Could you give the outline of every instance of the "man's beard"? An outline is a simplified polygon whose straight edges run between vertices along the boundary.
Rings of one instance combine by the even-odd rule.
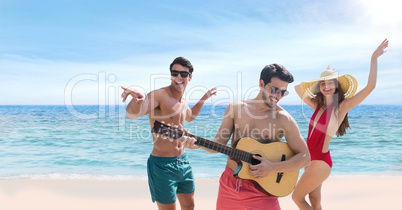
[[[273,104],[269,104],[269,101],[266,93],[265,92],[264,90],[262,93],[262,98],[265,105],[270,108],[274,108],[276,105],[277,104],[271,105]]]

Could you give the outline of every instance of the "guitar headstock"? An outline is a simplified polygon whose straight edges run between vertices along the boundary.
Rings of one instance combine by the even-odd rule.
[[[165,124],[157,120],[155,120],[154,125],[151,131],[153,133],[159,134],[172,139],[177,139],[183,136],[183,131],[178,128]]]

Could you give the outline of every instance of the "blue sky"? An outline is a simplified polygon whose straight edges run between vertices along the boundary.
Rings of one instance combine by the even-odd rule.
[[[385,37],[391,41],[386,53],[380,57],[377,87],[363,104],[402,104],[402,83],[400,79],[402,64],[402,16],[393,0],[332,1],[310,0],[287,1],[261,0],[219,0],[189,1],[182,0],[158,1],[154,0],[140,1],[93,1],[39,0],[35,1],[9,0],[0,0],[0,104],[31,104],[68,105],[89,104],[112,105],[120,104],[120,86],[129,86],[146,92],[170,84],[168,66],[175,57],[184,56],[192,62],[195,68],[193,78],[188,87],[186,97],[192,102],[199,98],[206,89],[218,87],[218,94],[211,102],[218,104],[254,97],[258,88],[259,73],[266,64],[281,63],[295,76],[295,82],[289,85],[290,94],[279,103],[284,104],[302,104],[293,89],[295,84],[315,78],[329,65],[341,74],[353,74],[359,82],[359,90],[366,85],[371,54]]]

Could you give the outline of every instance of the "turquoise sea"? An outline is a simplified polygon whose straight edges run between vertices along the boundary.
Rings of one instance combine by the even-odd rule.
[[[105,107],[101,106],[0,106],[0,179],[29,178],[85,178],[118,179],[146,178],[146,162],[152,147],[152,142],[148,117],[132,120],[125,118],[125,106]],[[351,127],[345,136],[333,139],[330,146],[334,164],[332,175],[402,175],[402,105],[360,105],[349,112],[349,119]],[[219,126],[226,106],[205,105],[197,119],[190,123],[185,124],[186,129],[199,136],[209,139],[214,137]],[[224,168],[226,156],[222,154],[211,154],[200,150],[187,150],[196,177],[218,177]],[[303,136],[306,137],[308,121],[312,113],[311,109],[306,106],[298,105],[285,105],[284,107],[296,120]]]

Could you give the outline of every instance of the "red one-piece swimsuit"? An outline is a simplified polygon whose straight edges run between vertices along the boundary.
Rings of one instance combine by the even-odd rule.
[[[330,119],[334,107],[332,103],[321,115],[313,130],[314,121],[316,117],[317,114],[321,108],[320,106],[317,107],[315,111],[310,120],[308,135],[307,141],[307,145],[310,153],[311,159],[312,160],[320,160],[326,162],[332,169],[332,159],[329,151],[325,153],[322,152],[323,146],[325,141],[327,128],[328,127],[328,123]]]

